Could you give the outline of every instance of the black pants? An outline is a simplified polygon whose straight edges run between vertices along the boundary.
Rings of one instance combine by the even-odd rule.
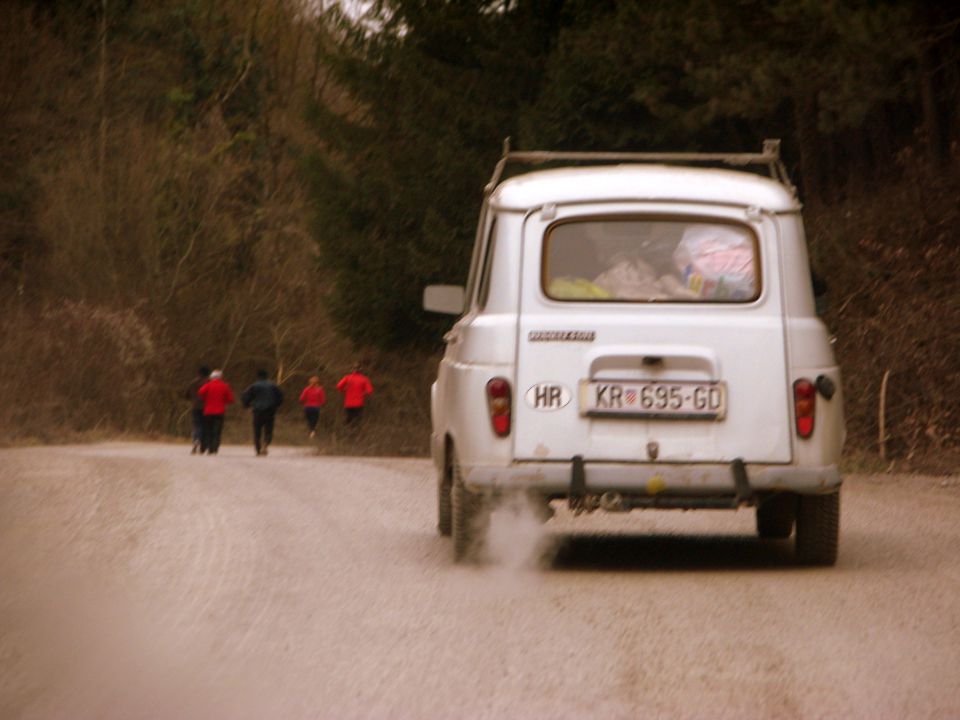
[[[224,415],[205,415],[203,419],[203,432],[201,440],[201,452],[217,453],[219,448],[224,419]]]
[[[272,441],[276,408],[267,410],[253,410],[253,425],[254,443],[257,455],[260,455],[262,446],[268,446]],[[263,440],[261,444],[261,435]]]
[[[315,432],[318,424],[320,409],[316,407],[306,407],[304,411],[308,426],[309,431]]]
[[[356,421],[358,422],[361,420],[363,412],[363,406],[359,407],[355,407],[345,408],[346,423],[350,424]]]
[[[199,445],[202,443],[203,433],[203,419],[204,417],[202,408],[194,408],[192,411],[192,441],[195,445]]]

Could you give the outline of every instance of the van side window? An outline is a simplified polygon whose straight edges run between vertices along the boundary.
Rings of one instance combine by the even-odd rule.
[[[495,249],[496,239],[496,220],[494,219],[489,230],[479,284],[478,297],[478,306],[481,310],[485,308],[488,300],[491,278],[491,271]]]
[[[551,299],[569,301],[702,302],[750,302],[760,295],[758,242],[753,232],[745,226],[725,222],[647,218],[611,217],[559,222],[547,229],[543,248],[542,283],[544,293]]]

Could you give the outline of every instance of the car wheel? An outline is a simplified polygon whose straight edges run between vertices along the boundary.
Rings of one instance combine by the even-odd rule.
[[[830,494],[802,496],[798,498],[797,519],[796,556],[798,561],[804,564],[817,565],[832,565],[836,562],[838,550],[840,503],[840,495],[839,490]]]
[[[796,515],[797,497],[791,494],[778,494],[762,501],[756,508],[756,524],[759,537],[765,539],[781,539],[788,538],[792,532]]]
[[[476,559],[484,542],[489,520],[487,504],[483,495],[469,491],[464,485],[460,473],[459,466],[454,459],[452,467],[452,531],[454,551],[454,560],[458,562]]]
[[[452,474],[452,470],[451,459],[445,461],[445,467],[438,479],[437,487],[438,501],[438,521],[437,525],[438,531],[441,536],[450,536],[452,531],[452,500],[451,496]]]

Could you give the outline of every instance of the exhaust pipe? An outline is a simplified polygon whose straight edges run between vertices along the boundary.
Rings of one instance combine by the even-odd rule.
[[[626,509],[624,505],[623,498],[619,492],[609,491],[602,494],[599,501],[600,506],[604,511],[611,512],[624,512]]]

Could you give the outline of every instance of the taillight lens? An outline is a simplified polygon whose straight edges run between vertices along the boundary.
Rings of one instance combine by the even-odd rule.
[[[796,380],[793,386],[794,392],[794,398],[796,431],[799,437],[808,438],[812,435],[814,428],[816,401],[816,386],[808,379],[803,378]]]
[[[512,397],[511,386],[506,379],[498,377],[488,381],[486,387],[488,406],[494,433],[501,438],[509,435],[511,427],[511,403]]]

